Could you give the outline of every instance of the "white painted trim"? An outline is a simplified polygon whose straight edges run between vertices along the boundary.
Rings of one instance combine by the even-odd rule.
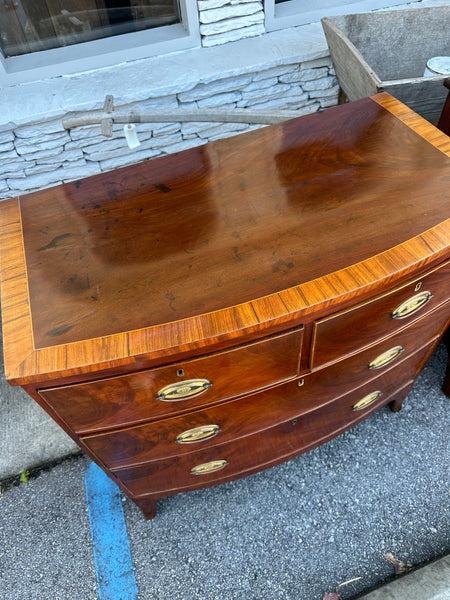
[[[119,35],[111,37],[5,59],[0,51],[0,86],[4,87],[88,71],[149,57],[200,46],[200,37],[197,4],[189,0],[180,1],[181,23],[128,34]]]
[[[266,30],[271,31],[320,21],[322,17],[335,15],[356,13],[392,7],[405,4],[405,0],[313,0],[291,0],[277,4],[272,0],[264,0]],[[411,0],[412,4],[418,0]]]

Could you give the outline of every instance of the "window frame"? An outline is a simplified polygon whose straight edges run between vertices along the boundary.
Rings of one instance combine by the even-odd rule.
[[[117,35],[87,42],[6,58],[0,50],[0,86],[5,87],[73,74],[116,65],[122,63],[200,46],[201,42],[199,27],[197,4],[189,0],[179,0],[181,23],[157,27],[141,31]]]
[[[321,17],[343,14],[349,14],[393,7],[404,4],[408,0],[336,0],[336,5],[327,7],[327,0],[315,0],[313,10],[305,10],[305,6],[311,6],[311,0],[290,0],[276,4],[276,0],[264,0],[265,18],[266,32],[273,31],[300,25],[304,25],[320,21]],[[417,2],[417,0],[410,0],[411,4]]]

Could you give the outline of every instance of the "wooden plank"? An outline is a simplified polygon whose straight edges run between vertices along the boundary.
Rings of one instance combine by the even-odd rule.
[[[327,42],[332,60],[340,86],[350,101],[358,100],[373,95],[379,91],[378,85],[381,83],[381,79],[367,62],[361,53],[349,39],[333,22],[330,18],[325,17],[321,20]]]

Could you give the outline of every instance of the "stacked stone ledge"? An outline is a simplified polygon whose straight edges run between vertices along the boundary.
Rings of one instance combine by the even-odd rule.
[[[164,154],[172,153],[256,128],[243,123],[221,123],[215,122],[138,124],[137,130],[141,145],[133,151],[128,148],[121,125],[114,125],[112,139],[101,136],[100,125],[80,127],[67,132],[62,128],[62,114],[61,119],[19,127],[0,133],[0,200],[149,159]],[[188,91],[151,98],[145,101],[120,107],[138,112],[155,109],[200,108],[216,109],[293,110],[300,116],[337,104],[338,88],[330,58],[326,57],[299,64],[287,64],[195,85]]]
[[[264,20],[263,0],[198,0],[197,4],[199,12],[200,30],[203,47],[209,47],[260,35],[265,33]]]

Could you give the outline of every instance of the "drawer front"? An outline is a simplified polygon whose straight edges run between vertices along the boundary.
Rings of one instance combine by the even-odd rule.
[[[370,380],[401,362],[425,345],[421,353],[426,354],[432,341],[443,328],[448,315],[446,306],[409,325],[407,329],[376,345],[356,355],[307,375],[301,380],[292,382],[261,392],[226,402],[216,406],[114,432],[98,434],[83,438],[83,443],[110,469],[192,452],[194,449],[208,447],[250,434],[274,425],[299,414],[300,410],[306,412],[340,396]],[[377,368],[369,368],[374,362]],[[391,351],[399,348],[396,353]]]
[[[153,494],[163,495],[234,479],[283,461],[314,447],[341,433],[358,422],[389,401],[398,390],[411,383],[424,358],[425,354],[421,351],[399,365],[368,383],[345,395],[316,409],[305,413],[302,407],[300,387],[295,390],[294,381],[279,387],[280,399],[287,394],[296,395],[299,408],[287,419],[275,426],[236,440],[195,451],[175,457],[115,470],[114,473],[133,495]],[[261,410],[264,409],[262,394],[261,395]]]
[[[311,368],[315,368],[321,365],[337,360],[341,357],[373,343],[379,339],[391,334],[431,311],[449,298],[450,261],[441,267],[394,290],[362,304],[318,321],[314,325],[313,342],[311,352]]]
[[[40,394],[75,432],[94,431],[159,417],[205,405],[294,377],[297,373],[301,346],[302,328],[291,331],[230,350],[163,367],[92,382],[39,391]]]

